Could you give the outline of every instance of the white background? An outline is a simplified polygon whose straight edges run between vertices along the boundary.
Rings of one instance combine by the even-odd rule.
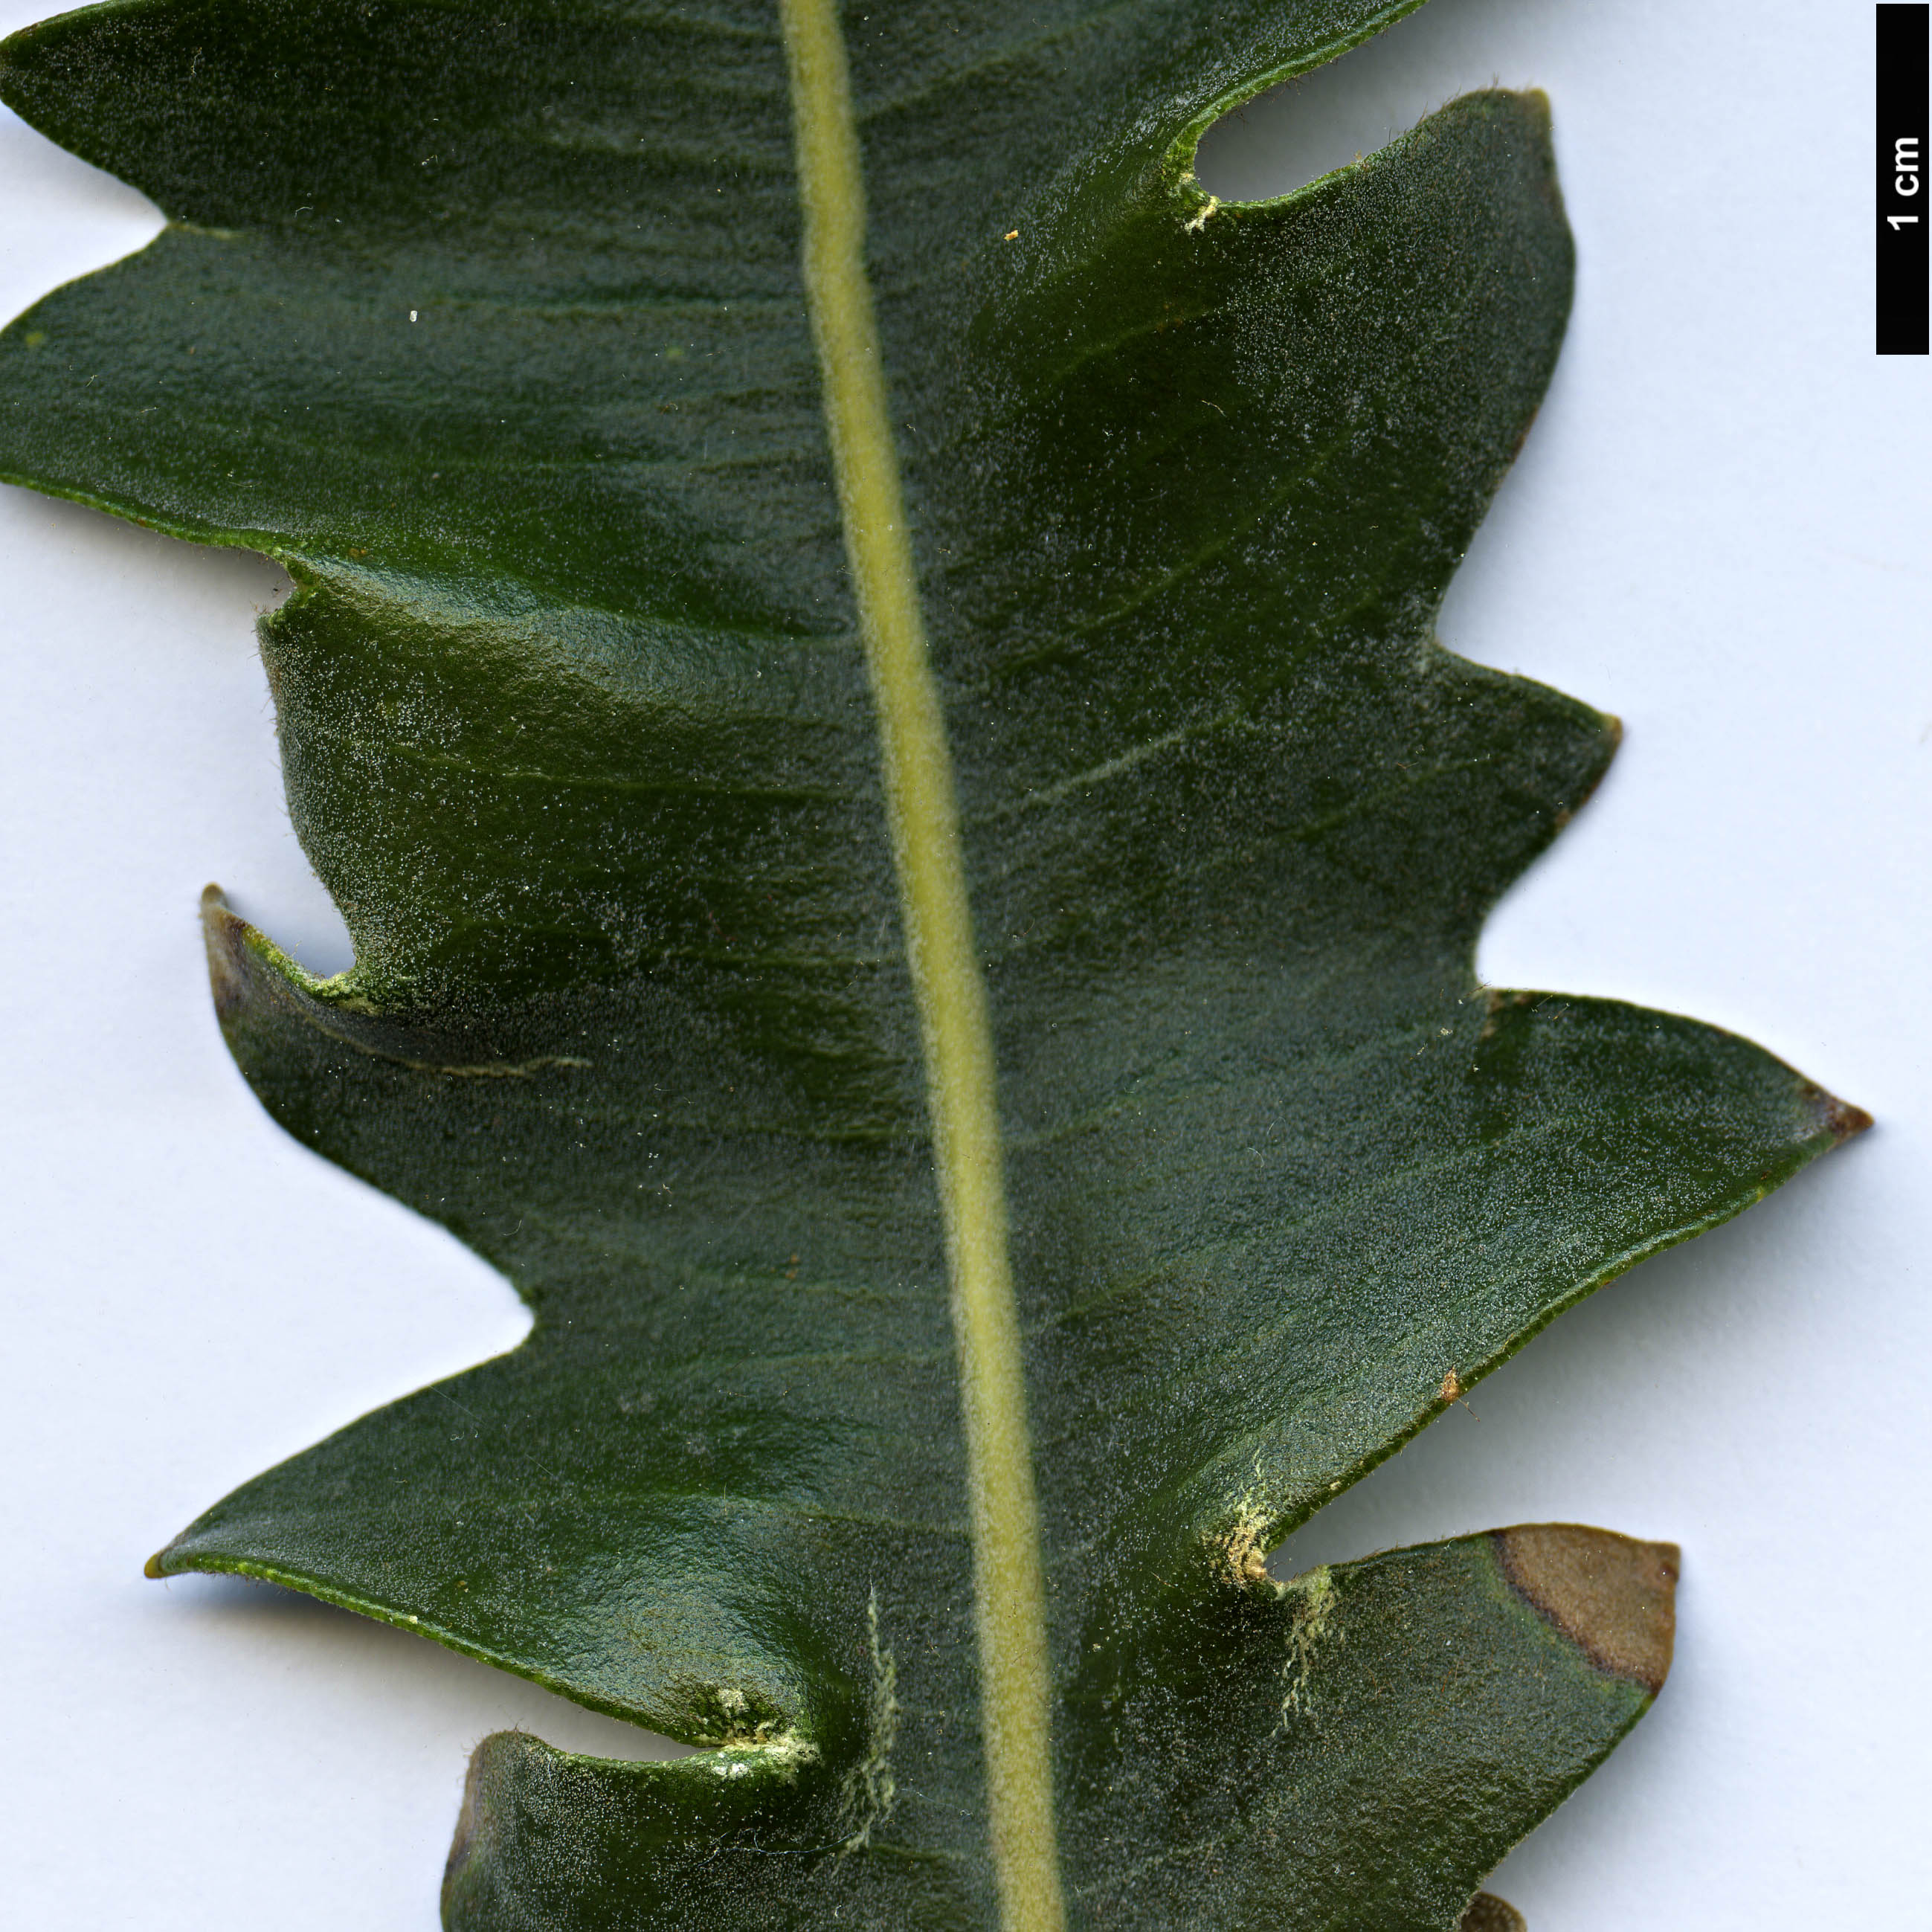
[[[1202,172],[1222,194],[1280,190],[1380,143],[1450,95],[1492,79],[1548,89],[1581,266],[1575,319],[1550,398],[1443,614],[1449,644],[1620,713],[1628,743],[1600,796],[1492,920],[1480,962],[1492,981],[1630,997],[1742,1029],[1878,1116],[1880,1127],[1739,1221],[1606,1289],[1292,1543],[1277,1569],[1502,1522],[1571,1518],[1681,1540],[1686,1551],[1676,1671],[1657,1708],[1603,1772],[1494,1880],[1540,1932],[1913,1924],[1926,1833],[1928,1313],[1932,652],[1928,652],[1928,365],[1871,353],[1871,8],[1731,0],[1440,0],[1382,42],[1217,132]],[[260,559],[199,551],[18,490],[0,490],[0,905],[6,1309],[3,1416],[6,1750],[0,1778],[1,1882],[15,1924],[168,1931],[274,1922],[282,1932],[427,1932],[467,1752],[486,1730],[514,1723],[576,1748],[643,1754],[647,1739],[423,1642],[272,1589],[209,1579],[145,1582],[142,1559],[228,1488],[368,1408],[514,1343],[525,1322],[508,1288],[449,1238],[285,1141],[232,1070],[208,1010],[194,902],[208,878],[314,968],[345,964],[346,940],[288,829],[251,622],[282,583]],[[140,244],[160,224],[142,200],[0,117],[0,314]]]

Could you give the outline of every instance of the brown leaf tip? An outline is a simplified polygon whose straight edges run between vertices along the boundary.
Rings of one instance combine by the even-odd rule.
[[[149,1580],[162,1580],[166,1574],[162,1567],[162,1558],[166,1551],[155,1552],[148,1558],[143,1568],[143,1575]]]
[[[203,890],[200,904],[211,988],[218,1018],[225,1021],[242,1004],[248,989],[242,957],[248,928],[244,921],[231,910],[219,885],[211,884]]]
[[[1499,1897],[1485,1892],[1477,1893],[1460,1922],[1459,1932],[1527,1932],[1527,1924],[1522,1914]]]
[[[1674,1640],[1674,1594],[1682,1556],[1675,1544],[1644,1543],[1586,1526],[1553,1524],[1520,1526],[1494,1533],[1500,1566],[1511,1587],[1600,1668],[1657,1694],[1669,1672]]]
[[[1810,1086],[1806,1094],[1822,1117],[1822,1124],[1838,1144],[1869,1130],[1874,1124],[1873,1117],[1865,1110],[1840,1100],[1821,1088]]]

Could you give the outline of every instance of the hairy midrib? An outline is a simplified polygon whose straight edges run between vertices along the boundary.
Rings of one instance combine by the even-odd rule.
[[[862,172],[842,36],[834,0],[779,0],[793,106],[802,226],[802,266],[851,579],[877,711],[885,794],[910,968],[922,1033],[929,1107],[951,1280],[951,1306],[961,1388],[972,1535],[988,1823],[1003,1932],[1061,1932],[1064,1922],[1053,1806],[1046,1598],[1018,1322],[1010,1264],[992,1028],[973,933],[957,802],[943,710],[929,660],[866,260]]]

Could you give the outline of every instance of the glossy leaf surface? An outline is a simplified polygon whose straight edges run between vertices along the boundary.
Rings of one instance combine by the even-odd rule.
[[[922,1036],[806,287],[785,46],[772,8],[136,2],[65,16],[7,44],[0,92],[38,126],[153,194],[172,224],[142,255],[50,297],[0,337],[0,472],[190,537],[268,551],[299,587],[262,630],[296,825],[356,938],[355,969],[320,982],[212,902],[209,956],[230,1045],[269,1110],[305,1143],[448,1226],[511,1277],[537,1316],[522,1348],[364,1419],[218,1503],[157,1564],[266,1576],[413,1629],[710,1750],[668,1764],[605,1764],[506,1735],[479,1749],[445,1892],[452,1927],[999,1924],[967,1457]],[[1366,36],[1406,4],[928,6],[843,20],[870,217],[866,256],[992,1028],[1052,1665],[1053,1798],[1070,1924],[1453,1928],[1482,1876],[1636,1721],[1667,1667],[1671,1553],[1586,1532],[1521,1530],[1381,1556],[1275,1588],[1263,1553],[1578,1298],[1647,1254],[1739,1210],[1858,1124],[1858,1116],[1733,1036],[1613,1003],[1479,988],[1470,962],[1483,914],[1595,784],[1615,731],[1580,704],[1443,653],[1432,614],[1548,380],[1570,298],[1570,255],[1540,99],[1490,93],[1452,104],[1394,147],[1276,203],[1215,206],[1188,172],[1195,138],[1226,106]]]

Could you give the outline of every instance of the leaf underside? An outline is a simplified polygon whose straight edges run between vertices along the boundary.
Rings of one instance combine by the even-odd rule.
[[[668,1763],[604,1762],[508,1733],[478,1748],[444,1893],[452,1928],[996,1925],[956,1371],[920,1042],[804,291],[784,50],[770,5],[132,0],[61,17],[6,44],[0,93],[34,125],[152,195],[171,225],[140,255],[51,296],[0,336],[0,476],[285,564],[297,592],[262,628],[296,827],[355,937],[354,969],[316,981],[212,899],[209,957],[228,1043],[269,1111],[305,1144],[446,1224],[512,1280],[536,1320],[516,1352],[369,1415],[218,1503],[154,1566],[265,1576],[410,1628],[708,1750]],[[1640,1258],[1745,1208],[1862,1120],[1752,1045],[1612,1001],[1480,988],[1472,962],[1484,912],[1590,793],[1616,742],[1599,714],[1443,652],[1433,614],[1549,378],[1570,299],[1571,256],[1539,96],[1459,100],[1387,150],[1276,202],[1212,206],[1192,179],[1193,142],[1221,110],[1409,11],[1404,4],[908,4],[844,20],[870,208],[868,256],[992,1014],[1048,1604],[1055,1796],[1068,1922],[1083,1927],[1454,1928],[1484,1874],[1642,1714],[1667,1668],[1673,1552],[1582,1530],[1520,1529],[1384,1555],[1275,1586],[1264,1552],[1571,1303]]]

